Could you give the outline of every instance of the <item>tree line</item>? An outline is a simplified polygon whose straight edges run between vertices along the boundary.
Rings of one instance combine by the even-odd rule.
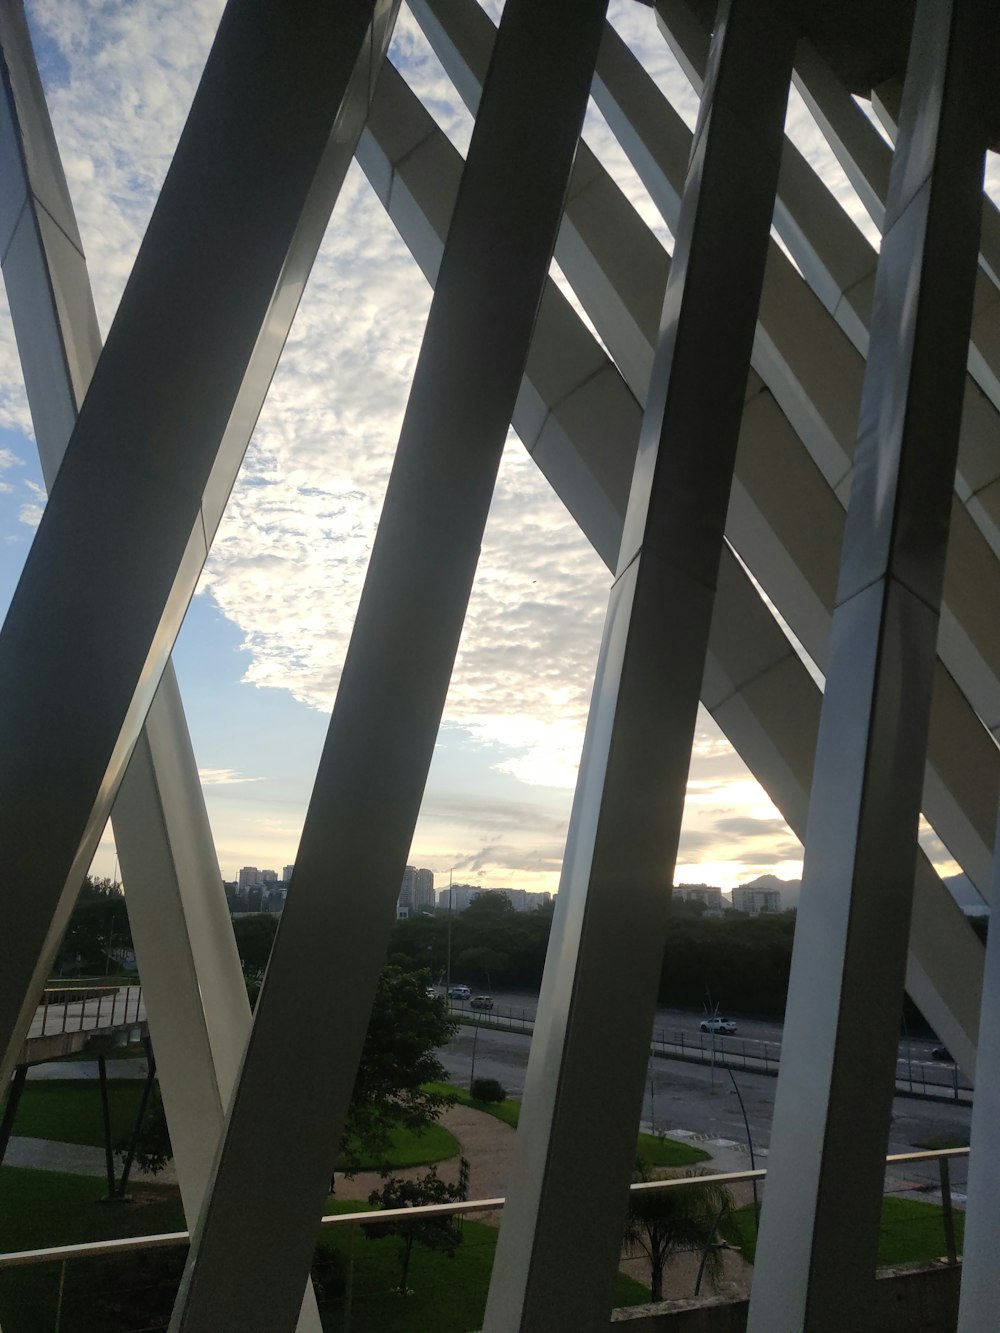
[[[722,917],[706,916],[698,905],[674,901],[660,979],[659,1004],[699,1010],[708,1002],[725,1010],[779,1017],[784,1013],[795,919],[794,912],[752,917],[731,910]],[[551,907],[523,913],[513,911],[498,894],[476,899],[468,909],[454,915],[449,927],[447,911],[417,915],[395,924],[389,948],[389,961],[402,967],[423,967],[442,977],[447,964],[449,928],[451,937],[451,979],[479,989],[539,990],[553,914]]]
[[[708,1004],[733,1012],[780,1018],[784,1013],[795,921],[794,911],[754,917],[730,910],[721,917],[706,915],[701,905],[674,900],[657,996],[661,1005],[699,1010]],[[448,977],[480,991],[508,990],[536,992],[540,987],[554,908],[550,906],[518,913],[501,893],[475,899],[468,909],[450,914],[446,909],[427,910],[395,923],[388,947],[387,964],[408,972],[424,971],[439,985]],[[105,881],[87,881],[66,934],[62,956],[66,971],[105,972],[108,948],[130,944],[126,907],[120,888]],[[280,918],[270,914],[251,914],[234,918],[236,942],[245,971],[251,979],[264,971]],[[909,1001],[903,1015],[908,1026],[918,1031],[923,1020]],[[985,922],[973,919],[973,927],[985,937]]]

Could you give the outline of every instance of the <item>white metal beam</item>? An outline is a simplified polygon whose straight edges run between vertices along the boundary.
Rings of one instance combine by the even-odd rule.
[[[507,0],[441,263],[381,517],[298,852],[293,885],[281,919],[216,1169],[214,1184],[195,1233],[170,1330],[276,1333],[291,1326],[348,1109],[394,914],[394,905],[423,795],[498,469],[546,280],[604,19],[606,0]],[[269,1151],[260,1153],[261,1114],[270,1125]],[[423,646],[418,662],[403,647],[418,638]]]

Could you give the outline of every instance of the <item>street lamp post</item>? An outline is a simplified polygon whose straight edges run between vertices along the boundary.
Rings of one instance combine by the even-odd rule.
[[[452,881],[453,869],[449,869],[449,878],[446,959],[446,996],[450,1009],[451,995],[451,941],[453,898],[453,888]]]
[[[474,1029],[474,1034],[470,1072],[470,1094],[475,1080],[475,1065],[479,1026],[479,1020],[477,1015],[475,1022]]]

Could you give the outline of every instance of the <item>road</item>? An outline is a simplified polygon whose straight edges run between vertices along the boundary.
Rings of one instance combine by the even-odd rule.
[[[728,1071],[654,1057],[649,1063],[641,1120],[646,1127],[669,1134],[696,1135],[746,1144],[746,1131],[732,1077]],[[513,1098],[522,1096],[530,1046],[529,1036],[463,1026],[439,1056],[455,1083],[468,1088],[474,1068],[475,1075],[496,1078]],[[971,1110],[966,1106],[898,1096],[893,1103],[893,1117],[887,1153],[909,1152],[926,1143],[968,1138]],[[759,1165],[766,1166],[777,1079],[760,1074],[739,1072],[734,1075],[746,1109],[755,1150],[764,1149]],[[906,1167],[902,1174],[909,1180],[936,1179],[936,1167]],[[964,1193],[965,1161],[952,1163],[952,1179],[959,1196]]]
[[[737,1026],[736,1036],[717,1036],[713,1044],[711,1036],[701,1033],[700,1024],[705,1017],[704,1012],[661,1007],[656,1010],[651,1036],[654,1044],[675,1055],[702,1054],[709,1059],[713,1047],[728,1058],[728,1062],[750,1069],[775,1067],[780,1059],[783,1026],[780,1021],[729,1014]],[[900,1042],[897,1075],[900,1082],[907,1082],[914,1092],[926,1087],[945,1094],[955,1086],[956,1072],[953,1064],[934,1060],[931,1053],[937,1039],[907,1036]],[[491,1017],[529,1025],[534,1021],[538,997],[532,994],[493,991],[495,1004]],[[454,1010],[470,1012],[468,1002],[454,1001]],[[966,1081],[960,1075],[957,1080],[959,1087],[967,1087]]]

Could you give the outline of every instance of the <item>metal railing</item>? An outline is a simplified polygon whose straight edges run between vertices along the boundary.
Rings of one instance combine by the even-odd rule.
[[[775,1075],[780,1067],[781,1043],[767,1040],[654,1026],[651,1036],[651,1054],[663,1058],[672,1058],[705,1065]],[[946,1098],[956,1101],[969,1101],[973,1089],[953,1062],[936,1063],[917,1060],[908,1055],[897,1059],[896,1090],[930,1098]],[[535,1016],[523,1008],[495,1006],[491,1011],[472,1008],[469,1001],[450,1001],[450,1012],[464,1024],[532,1035]]]
[[[480,1328],[497,1237],[495,1218],[506,1202],[497,1197],[409,1208],[336,1213],[325,1217],[309,1271],[325,1328],[343,1333],[385,1327],[423,1330],[429,1327]],[[0,1293],[12,1314],[31,1300],[31,1327],[51,1333],[79,1333],[104,1319],[101,1326],[128,1328],[135,1333],[166,1333],[185,1263],[189,1232],[180,1231],[0,1254]],[[953,1212],[949,1171],[968,1149],[940,1149],[897,1154],[886,1158],[887,1172],[883,1236],[890,1243],[878,1262],[893,1266],[911,1259],[957,1264],[961,1248],[961,1217]],[[768,1174],[762,1168],[634,1183],[632,1196],[711,1185],[737,1188],[728,1220],[711,1205],[715,1222],[691,1252],[700,1262],[692,1294],[699,1296],[703,1274],[713,1255],[729,1252],[733,1278],[747,1288],[750,1272],[736,1256],[752,1266],[756,1241],[756,1202],[749,1202],[749,1185],[756,1191]],[[616,1275],[616,1306],[649,1300],[649,1276],[642,1271]],[[691,1270],[669,1269],[672,1296],[690,1296]],[[940,1183],[941,1197],[920,1201],[920,1194],[931,1189],[934,1175]],[[442,1248],[458,1263],[441,1263],[434,1251]],[[924,1183],[913,1179],[924,1167],[935,1168]],[[896,1202],[892,1193],[916,1194],[917,1200]]]
[[[0,1253],[0,1271],[8,1268],[81,1258],[102,1257],[187,1244],[190,1238],[188,1230],[28,1250]],[[503,1211],[505,1195],[494,1198],[467,1200],[397,1209],[380,1209],[324,1215],[319,1222],[322,1229],[380,1225],[431,1218],[458,1217],[473,1214]],[[631,1194],[650,1194],[680,1189],[766,1181],[766,1167],[732,1172],[704,1173],[631,1183]],[[948,1162],[970,1156],[967,1146],[887,1155],[884,1161],[887,1167],[909,1164],[939,1163],[942,1191],[947,1197],[946,1211],[950,1211],[952,1203]]]
[[[29,1040],[38,1037],[134,1025],[145,1021],[145,1009],[141,985],[109,985],[100,986],[53,988],[45,990],[28,1033]]]

